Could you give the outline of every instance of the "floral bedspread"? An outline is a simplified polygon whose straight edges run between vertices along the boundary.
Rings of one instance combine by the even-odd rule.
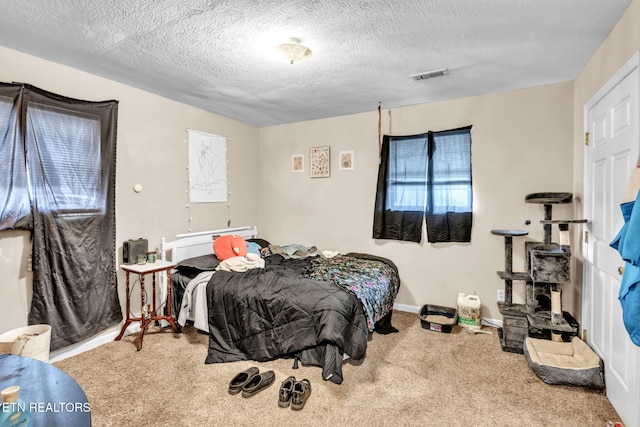
[[[391,311],[400,285],[400,280],[396,270],[386,263],[379,260],[357,258],[352,256],[339,255],[331,258],[325,258],[317,257],[310,263],[305,275],[313,279],[332,282],[355,295],[362,303],[366,315],[368,330],[373,332],[375,323]]]

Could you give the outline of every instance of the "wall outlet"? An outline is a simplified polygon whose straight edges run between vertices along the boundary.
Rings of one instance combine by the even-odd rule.
[[[502,289],[498,289],[497,292],[497,301],[500,302],[504,302],[505,300],[505,291]]]

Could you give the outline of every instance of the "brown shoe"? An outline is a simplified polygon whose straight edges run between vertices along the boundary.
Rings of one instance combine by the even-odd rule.
[[[296,377],[290,376],[283,381],[279,390],[279,398],[278,405],[283,408],[288,407],[291,401],[292,394],[295,382],[296,382]]]
[[[228,392],[233,395],[238,394],[242,390],[243,386],[249,382],[253,377],[259,373],[259,369],[256,367],[251,367],[246,370],[234,376],[230,382]]]
[[[294,384],[291,400],[291,409],[295,410],[299,410],[303,409],[306,401],[309,397],[311,393],[311,385],[308,379],[304,379],[299,381]]]
[[[275,371],[268,371],[266,372],[257,374],[250,379],[242,388],[242,396],[246,398],[251,397],[260,391],[268,387],[274,382],[275,378]]]

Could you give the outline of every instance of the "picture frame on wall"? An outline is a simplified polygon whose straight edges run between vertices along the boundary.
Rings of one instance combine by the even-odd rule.
[[[348,151],[340,151],[339,154],[339,169],[342,170],[353,170],[354,168],[354,151],[350,150]]]
[[[324,146],[322,147],[311,147],[309,155],[310,155],[310,166],[310,178],[330,177],[330,146]]]
[[[304,155],[302,154],[295,154],[293,155],[292,156],[292,172],[303,172],[304,170]]]

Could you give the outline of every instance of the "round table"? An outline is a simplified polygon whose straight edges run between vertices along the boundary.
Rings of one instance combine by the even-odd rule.
[[[12,355],[0,354],[0,390],[16,385],[20,387],[19,397],[30,409],[34,427],[43,426],[49,427],[60,426],[83,427],[91,425],[90,405],[84,392],[75,380],[67,374],[54,366],[36,359]]]

